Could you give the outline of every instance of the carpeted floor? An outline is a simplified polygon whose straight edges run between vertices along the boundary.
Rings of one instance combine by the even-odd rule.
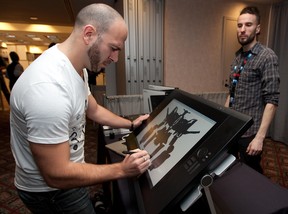
[[[1,135],[0,140],[0,214],[26,214],[30,213],[25,207],[21,201],[18,197],[13,183],[14,175],[15,162],[12,153],[10,149],[10,139],[9,116],[9,111],[0,111],[0,131]],[[88,120],[87,122],[86,135],[85,154],[85,158],[86,162],[96,163],[97,157],[97,126]],[[97,185],[95,186],[89,187],[91,196],[91,198],[100,187],[101,189],[101,185]]]
[[[12,155],[9,142],[10,138],[9,123],[9,111],[0,111],[0,131],[1,135],[0,140],[0,214],[8,214],[30,213],[22,203],[18,197],[13,184],[15,162]],[[274,182],[288,188],[288,146],[278,142],[275,142],[270,139],[266,139],[263,152],[262,165],[264,169],[264,174]],[[87,120],[86,135],[85,154],[86,162],[96,163],[97,155],[96,156],[97,146],[97,127],[92,122]],[[100,186],[90,187],[91,197],[98,190]]]
[[[276,142],[268,138],[266,138],[264,145],[263,153],[262,158],[262,166],[264,170],[264,175],[271,179],[273,182],[277,183],[282,186],[288,188],[288,146],[282,143],[278,142]]]

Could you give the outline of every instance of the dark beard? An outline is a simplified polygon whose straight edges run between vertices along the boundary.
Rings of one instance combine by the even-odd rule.
[[[242,41],[240,40],[239,36],[237,37],[239,44],[241,44],[243,46],[247,45],[253,42],[255,38],[256,34],[252,34],[246,39],[248,40]]]
[[[91,66],[91,71],[97,72],[98,70],[98,66],[100,62],[100,57],[99,44],[101,40],[102,39],[97,39],[96,41],[88,51],[88,54]]]

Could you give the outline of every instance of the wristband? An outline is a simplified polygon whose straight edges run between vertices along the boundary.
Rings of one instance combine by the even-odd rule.
[[[132,121],[131,120],[131,125],[129,130],[132,131],[134,131],[134,125]]]

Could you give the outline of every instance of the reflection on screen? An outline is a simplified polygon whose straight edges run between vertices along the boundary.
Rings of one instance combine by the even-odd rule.
[[[216,122],[175,99],[173,99],[137,136],[137,140],[141,149],[146,149],[151,156],[151,165],[148,170],[149,177],[152,187],[156,185],[178,162],[215,124]]]

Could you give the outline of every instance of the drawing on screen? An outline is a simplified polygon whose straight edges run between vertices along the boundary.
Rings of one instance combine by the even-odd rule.
[[[174,145],[177,140],[183,135],[190,134],[197,134],[201,131],[187,131],[193,124],[197,122],[197,119],[192,119],[188,120],[184,118],[185,115],[190,113],[188,110],[184,109],[184,112],[181,114],[178,113],[178,107],[175,107],[169,114],[169,108],[167,108],[166,116],[162,122],[151,127],[149,131],[144,135],[140,142],[145,148],[150,142],[153,142],[155,146],[155,150],[150,154],[153,159],[151,165],[148,169],[152,170],[160,166],[163,162],[169,158],[171,153],[174,149]],[[157,153],[166,146],[166,148],[158,155]],[[169,139],[172,135],[172,139],[170,141]],[[158,156],[154,157],[156,155]]]
[[[216,123],[216,122],[191,107],[176,99],[173,99],[153,118],[141,132],[137,134],[137,141],[140,149],[146,150],[151,156],[151,165],[147,173],[151,187],[155,186],[160,181],[202,138]]]

